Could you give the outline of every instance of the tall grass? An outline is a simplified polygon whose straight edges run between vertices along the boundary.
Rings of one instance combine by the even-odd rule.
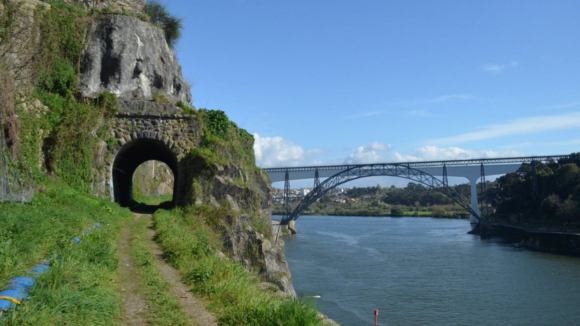
[[[14,310],[4,315],[0,320],[0,325],[118,325],[121,314],[116,282],[118,262],[116,251],[120,230],[126,223],[131,213],[106,200],[101,200],[85,196],[61,183],[46,181],[38,186],[35,198],[28,204],[0,203],[0,288],[4,287],[7,280],[15,276],[27,275],[32,267],[48,259],[52,259],[51,268],[37,278],[37,283],[30,293],[30,297]],[[83,235],[81,234],[97,221],[103,225]],[[72,240],[80,236],[81,242],[77,244]]]
[[[323,325],[317,311],[311,303],[283,295],[271,288],[264,290],[258,284],[263,281],[255,273],[247,271],[240,265],[225,258],[221,258],[216,254],[221,248],[220,238],[204,222],[205,217],[194,214],[195,210],[186,210],[159,211],[154,216],[154,226],[157,232],[157,239],[162,246],[170,263],[180,270],[186,283],[190,285],[194,292],[210,300],[209,308],[217,314],[220,325],[291,325]]]

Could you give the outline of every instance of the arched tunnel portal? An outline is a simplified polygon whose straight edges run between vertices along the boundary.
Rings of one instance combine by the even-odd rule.
[[[154,160],[160,161],[166,164],[171,170],[174,176],[173,199],[172,201],[175,206],[178,195],[178,159],[174,153],[163,141],[152,139],[143,138],[131,141],[122,146],[116,155],[113,163],[112,176],[114,191],[114,200],[122,206],[127,207],[131,206],[134,202],[133,197],[133,175],[138,166],[147,161]]]

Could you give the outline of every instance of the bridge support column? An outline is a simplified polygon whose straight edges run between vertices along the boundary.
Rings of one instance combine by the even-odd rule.
[[[283,206],[284,208],[284,215],[281,221],[281,224],[284,225],[288,223],[290,214],[291,214],[290,195],[290,181],[289,174],[288,170],[286,170],[285,175],[284,200]]]
[[[472,210],[480,216],[481,216],[480,210],[479,209],[477,191],[477,183],[478,177],[474,177],[476,178],[469,178],[470,183],[471,187],[471,206]],[[470,223],[473,229],[479,222],[478,219],[472,214],[470,214]]]

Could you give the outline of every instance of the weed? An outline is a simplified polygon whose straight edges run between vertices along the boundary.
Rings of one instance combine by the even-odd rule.
[[[197,112],[195,108],[195,107],[188,105],[182,101],[181,100],[176,103],[176,106],[181,108],[185,114],[187,114],[191,115],[196,113]]]
[[[170,101],[165,95],[161,93],[158,93],[153,96],[152,101],[158,103],[170,103]]]

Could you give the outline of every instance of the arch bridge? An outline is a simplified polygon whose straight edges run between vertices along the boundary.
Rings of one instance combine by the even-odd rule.
[[[452,199],[470,214],[470,222],[473,228],[482,222],[477,196],[477,183],[480,179],[480,187],[485,190],[485,176],[500,175],[516,171],[525,163],[531,164],[534,172],[536,162],[546,163],[569,157],[568,155],[551,155],[549,156],[538,156],[503,158],[462,160],[390,163],[294,167],[268,168],[264,169],[269,175],[272,182],[284,181],[284,215],[281,221],[283,225],[295,220],[314,202],[332,189],[347,182],[366,177],[384,176],[399,177],[409,179],[435,189]],[[306,195],[292,211],[289,200],[290,188],[290,181],[299,179],[314,179],[313,190]],[[470,181],[471,189],[471,199],[470,203],[449,187],[448,176],[466,178]],[[321,183],[320,178],[327,178]]]

